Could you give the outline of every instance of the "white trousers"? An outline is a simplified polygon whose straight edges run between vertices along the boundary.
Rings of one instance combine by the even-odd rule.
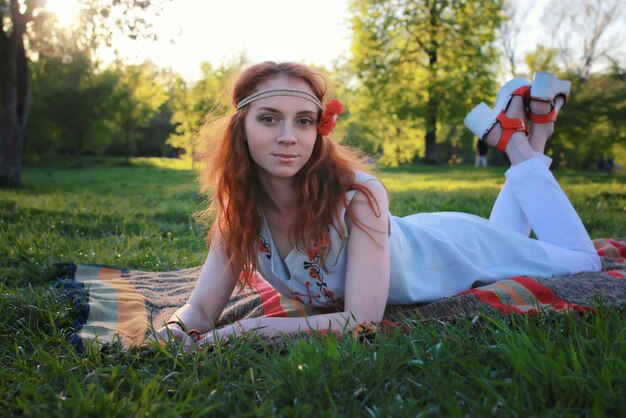
[[[541,246],[547,253],[551,261],[568,269],[571,274],[583,271],[599,271],[601,267],[600,259],[586,230],[574,208],[549,169],[552,159],[537,152],[533,158],[513,166],[505,174],[506,180],[493,207],[489,220],[496,223],[506,225],[528,236],[532,228]]]

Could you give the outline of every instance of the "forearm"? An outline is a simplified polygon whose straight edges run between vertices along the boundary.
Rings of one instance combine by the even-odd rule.
[[[210,342],[216,334],[218,338],[228,337],[231,335],[240,336],[242,331],[246,332],[250,331],[265,337],[272,337],[282,333],[302,332],[302,331],[331,329],[340,332],[352,328],[357,323],[351,314],[346,312],[339,313],[325,314],[306,317],[288,318],[252,318],[243,320],[238,323],[226,325],[214,334],[209,332],[206,336]]]

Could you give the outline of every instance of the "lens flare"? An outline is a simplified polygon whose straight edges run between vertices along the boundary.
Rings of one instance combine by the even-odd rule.
[[[60,25],[64,27],[69,25],[78,15],[81,9],[81,3],[77,0],[48,0],[46,4],[45,9],[49,12],[55,15]]]

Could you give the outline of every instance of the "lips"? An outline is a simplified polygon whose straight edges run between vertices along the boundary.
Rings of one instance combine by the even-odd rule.
[[[298,157],[298,155],[297,154],[279,153],[277,154],[271,154],[275,157],[281,162],[286,163],[295,161]]]

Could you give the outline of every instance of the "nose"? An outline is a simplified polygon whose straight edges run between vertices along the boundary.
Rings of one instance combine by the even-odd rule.
[[[280,143],[286,145],[294,145],[297,141],[293,128],[290,124],[283,124],[278,135],[277,140]]]

